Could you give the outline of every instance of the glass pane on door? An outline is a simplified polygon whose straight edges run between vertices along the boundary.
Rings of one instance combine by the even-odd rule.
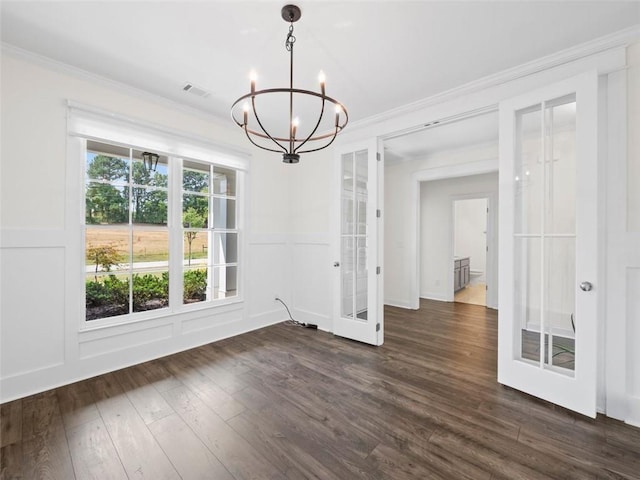
[[[368,245],[367,211],[368,193],[368,154],[366,150],[342,155],[341,162],[342,181],[341,206],[341,316],[367,321],[368,285],[367,253]]]
[[[368,290],[367,248],[367,241],[366,237],[358,237],[356,241],[357,248],[356,253],[356,273],[355,277],[356,287],[356,301],[355,310],[358,318],[366,320],[367,316]]]
[[[516,145],[516,159],[514,167],[515,174],[513,180],[515,184],[515,208],[516,212],[515,229],[515,234],[539,234],[541,227],[541,206],[543,190],[543,165],[541,160],[543,156],[541,137],[542,120],[540,104],[518,112],[516,119],[517,138]]]
[[[540,257],[541,247],[539,238],[516,238],[514,248],[515,257],[514,298],[515,313],[519,318],[520,343],[516,340],[515,345],[519,345],[517,357],[539,363],[541,353],[540,318],[540,312],[539,308],[541,295],[541,270]]]
[[[341,316],[354,318],[355,307],[354,302],[354,290],[355,274],[354,270],[355,254],[355,246],[353,236],[343,236],[341,240],[341,306]]]
[[[545,232],[549,234],[575,234],[576,161],[576,104],[575,94],[546,103],[545,114],[545,123],[548,133],[548,138],[546,144],[547,152],[545,165],[546,191]]]
[[[576,255],[575,244],[576,206],[576,149],[575,94],[516,110],[516,125],[514,177],[514,297],[516,324],[514,343],[516,358],[572,376],[575,368],[575,315]]]
[[[575,238],[551,237],[545,239],[545,269],[547,273],[545,280],[545,297],[544,301],[547,330],[547,356],[545,363],[574,370],[575,364],[575,292],[576,281],[575,276]]]

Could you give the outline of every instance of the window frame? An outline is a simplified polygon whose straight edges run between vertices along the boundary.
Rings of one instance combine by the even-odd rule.
[[[67,228],[77,233],[69,238],[69,265],[77,265],[70,270],[71,277],[67,284],[77,286],[73,290],[83,294],[67,296],[68,311],[78,318],[78,330],[82,332],[158,320],[162,324],[166,324],[180,314],[183,319],[200,317],[199,311],[210,311],[219,309],[223,312],[236,305],[244,302],[245,283],[244,272],[248,265],[245,256],[245,209],[247,205],[245,187],[248,176],[248,154],[229,146],[215,144],[206,139],[185,134],[74,102],[68,100],[67,123],[69,173],[67,177],[68,207]],[[88,140],[141,151],[152,151],[168,157],[167,224],[169,239],[169,306],[154,310],[137,312],[91,320],[86,320],[86,222],[85,209],[87,145]],[[236,228],[238,240],[237,250],[237,296],[204,301],[188,304],[182,302],[183,277],[182,180],[182,161],[193,161],[236,171]],[[157,229],[153,224],[142,228]]]
[[[180,225],[182,229],[183,249],[181,258],[182,274],[189,270],[194,270],[198,268],[185,264],[184,255],[184,239],[187,232],[203,233],[207,235],[207,261],[204,266],[207,270],[207,276],[208,282],[207,295],[212,297],[202,301],[191,303],[182,303],[186,305],[196,305],[201,303],[220,302],[225,299],[231,301],[242,294],[242,289],[239,282],[241,261],[240,252],[240,244],[241,234],[239,226],[238,198],[239,176],[238,170],[216,164],[190,159],[182,159],[181,165],[180,192]],[[197,196],[207,199],[207,210],[206,227],[185,227],[183,221],[184,201],[185,195]],[[236,294],[230,297],[218,298],[213,298],[213,288],[214,289],[212,272],[222,267],[227,268],[236,268]],[[208,167],[208,192],[199,192],[184,189],[184,170],[198,170],[185,165],[185,160],[191,164],[196,164]],[[236,234],[236,262],[215,262],[215,240],[217,234]],[[234,214],[235,224],[233,228],[226,227],[216,227],[215,220],[215,199],[232,200],[234,203]],[[215,168],[234,171],[235,177],[235,186],[233,194],[215,192],[214,185]],[[184,285],[179,291],[184,291]]]
[[[125,232],[128,240],[127,247],[127,260],[121,263],[127,268],[118,268],[111,272],[100,271],[95,273],[95,277],[106,277],[111,274],[128,280],[129,292],[127,305],[128,313],[92,319],[87,319],[86,298],[86,281],[91,275],[87,269],[85,276],[84,289],[85,310],[84,321],[88,323],[114,318],[136,315],[146,311],[153,312],[169,309],[170,296],[167,296],[167,305],[155,309],[136,311],[136,304],[134,300],[134,279],[136,275],[169,273],[171,268],[171,257],[167,259],[166,266],[146,267],[135,267],[135,236],[143,232],[161,232],[166,234],[167,240],[166,250],[169,255],[170,241],[170,232],[169,228],[170,208],[169,183],[171,179],[169,171],[169,157],[165,156],[167,175],[167,187],[160,187],[155,185],[136,183],[134,176],[136,162],[141,165],[141,161],[136,154],[143,152],[135,147],[118,145],[104,141],[86,140],[84,144],[84,162],[83,166],[84,190],[83,200],[84,220],[83,228],[84,236],[84,246],[83,253],[86,261],[87,237],[89,231],[102,232]],[[89,185],[108,185],[126,191],[125,200],[128,199],[127,212],[127,221],[122,223],[115,223],[97,224],[87,223],[86,208],[87,190]],[[165,192],[167,211],[164,223],[135,223],[134,198],[134,191],[136,190]],[[90,178],[87,171],[87,166],[90,153],[126,160],[128,170],[125,179],[117,179],[113,181]],[[119,149],[128,150],[128,155],[109,153],[109,148],[99,149],[100,144],[115,150]],[[96,143],[99,148],[89,149],[88,142]]]

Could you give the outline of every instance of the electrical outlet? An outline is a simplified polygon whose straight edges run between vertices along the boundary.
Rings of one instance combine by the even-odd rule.
[[[440,286],[440,280],[438,279],[439,280],[435,280],[435,286]]]

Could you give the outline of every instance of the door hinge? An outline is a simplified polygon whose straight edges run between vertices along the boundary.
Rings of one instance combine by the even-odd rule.
[[[377,323],[376,326],[376,332],[379,332],[381,327],[380,323]]]
[[[381,217],[381,211],[382,210],[378,209],[376,211],[376,217],[379,218]]]
[[[378,276],[381,272],[381,268],[382,267],[378,266],[376,268],[376,274],[378,274]]]
[[[376,157],[377,161],[381,161],[381,154],[378,152],[376,152]]]

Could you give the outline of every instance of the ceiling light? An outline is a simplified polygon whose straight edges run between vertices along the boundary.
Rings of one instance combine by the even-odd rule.
[[[348,122],[348,113],[340,102],[326,95],[326,78],[324,72],[320,72],[318,79],[321,92],[293,88],[293,49],[296,38],[293,34],[293,23],[301,18],[301,10],[296,5],[287,5],[281,9],[281,17],[290,24],[285,43],[286,50],[290,53],[289,87],[256,90],[257,74],[252,72],[250,78],[250,92],[237,99],[231,107],[231,114],[234,121],[245,133],[251,143],[262,149],[283,154],[283,162],[288,163],[299,163],[300,154],[321,150],[332,144],[339,132],[343,130]],[[278,132],[274,124],[270,126],[258,110],[263,102],[277,97],[282,99],[282,94],[286,94],[288,117],[284,129]],[[295,108],[302,103],[309,106],[309,99],[313,100],[317,110],[317,117],[300,120]],[[331,104],[335,107],[335,116],[324,115]]]

